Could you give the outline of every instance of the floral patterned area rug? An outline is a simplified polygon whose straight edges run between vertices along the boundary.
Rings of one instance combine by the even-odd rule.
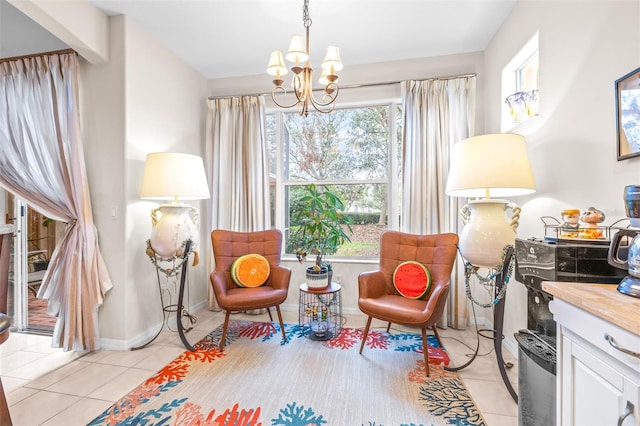
[[[222,327],[216,329],[195,345],[196,352],[186,351],[181,355],[93,420],[89,425],[167,425],[302,426],[306,425],[371,426],[485,425],[484,420],[465,386],[456,373],[444,371],[450,359],[433,335],[429,337],[430,378],[425,376],[420,334],[370,330],[362,356],[358,353],[362,334],[362,329],[344,328],[338,336],[326,341],[309,340],[308,329],[286,323],[287,342],[282,341],[279,324],[231,320],[224,352],[217,350]]]

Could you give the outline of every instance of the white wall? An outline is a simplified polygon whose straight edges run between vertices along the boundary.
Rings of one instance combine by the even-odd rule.
[[[81,62],[80,94],[82,127],[85,157],[94,220],[98,231],[100,248],[114,286],[106,295],[105,302],[99,313],[102,338],[126,340],[128,315],[124,303],[127,296],[127,271],[125,265],[127,254],[127,246],[124,239],[125,231],[125,197],[126,177],[124,171],[123,155],[125,148],[126,135],[125,122],[125,80],[124,33],[120,29],[116,19],[110,21],[110,61],[100,65],[93,65],[85,61]],[[115,313],[112,308],[117,300],[122,307]],[[116,216],[112,218],[110,212],[111,207],[115,209]]]
[[[67,45],[65,44],[4,0],[0,0],[0,58],[5,58],[18,56],[35,53],[66,49]]]
[[[101,247],[115,286],[107,295],[100,314],[103,347],[125,348],[143,341],[161,325],[162,315],[155,269],[145,253],[146,245],[151,229],[150,212],[157,204],[139,200],[139,192],[146,154],[159,151],[183,152],[201,155],[203,146],[205,79],[152,38],[127,16],[110,17],[110,60],[106,65],[83,65],[85,103],[83,107],[87,148],[86,153],[95,218],[101,237]],[[203,306],[206,296],[208,273],[201,264],[190,269],[188,299],[186,303]],[[168,286],[173,295],[174,304],[177,298],[173,281],[168,283],[161,274],[163,288]]]
[[[487,133],[500,132],[500,109],[503,103],[500,78],[502,69],[535,32],[539,32],[540,100],[540,116],[511,130],[525,135],[538,191],[531,196],[511,199],[523,207],[518,236],[522,238],[544,237],[544,230],[540,216],[558,216],[564,208],[577,208],[584,212],[591,205],[603,210],[607,217],[605,225],[625,216],[622,198],[624,185],[640,183],[640,158],[618,162],[616,158],[616,140],[614,94],[614,81],[640,66],[640,3],[636,1],[530,1],[518,1],[510,17],[498,32],[485,52],[485,98],[482,104],[486,119],[484,127]],[[526,326],[526,292],[524,286],[514,281],[508,292],[506,307],[505,335],[513,346],[513,333]]]

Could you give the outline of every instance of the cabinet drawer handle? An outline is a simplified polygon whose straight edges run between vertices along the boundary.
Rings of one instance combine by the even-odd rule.
[[[640,358],[640,352],[636,352],[618,345],[618,344],[614,339],[614,338],[607,333],[605,333],[604,337],[609,343],[613,348],[624,353],[632,356],[638,358]]]
[[[633,413],[634,409],[634,405],[629,401],[628,400],[625,408],[621,414],[618,419],[617,426],[622,426],[625,419]]]

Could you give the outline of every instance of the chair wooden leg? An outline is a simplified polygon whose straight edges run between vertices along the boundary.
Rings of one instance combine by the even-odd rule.
[[[281,328],[282,333],[284,342],[286,342],[287,338],[286,339],[285,329],[282,317],[281,312],[279,305],[277,307],[276,305],[276,310],[279,321]]]
[[[363,349],[368,335],[372,319],[372,318],[373,317],[369,316],[364,330],[361,344],[359,351],[360,354],[362,354]]]
[[[430,373],[429,369],[428,350],[428,344],[427,337],[426,328],[421,328],[422,334],[422,340],[424,356],[425,366],[425,370],[428,378]]]
[[[266,309],[270,319],[270,322],[273,322],[273,319],[272,314],[269,307],[266,308]]]
[[[223,351],[226,338],[227,330],[231,311],[226,311],[226,313],[222,332],[221,339],[219,343],[219,347],[220,351]]]
[[[390,331],[391,325],[392,323],[390,322],[389,321],[386,329],[386,332],[389,333]]]
[[[12,426],[12,423],[9,410],[1,380],[0,381],[0,425]]]
[[[437,340],[441,348],[442,347],[443,347],[442,341],[440,339],[439,334],[438,334],[436,325],[434,325],[433,324],[432,329]]]

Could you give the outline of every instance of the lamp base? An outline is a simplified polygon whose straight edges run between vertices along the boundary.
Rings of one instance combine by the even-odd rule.
[[[180,257],[183,255],[184,245],[187,240],[193,241],[193,251],[198,245],[199,237],[197,225],[198,211],[192,206],[181,203],[162,204],[152,211],[152,221],[153,227],[150,238],[151,246],[158,256],[165,258]]]
[[[469,201],[460,212],[464,226],[460,236],[459,247],[462,256],[474,266],[491,268],[495,268],[500,263],[503,250],[506,245],[513,245],[515,241],[520,208],[504,199],[484,199]],[[509,219],[506,215],[506,209],[513,209],[513,216]]]

